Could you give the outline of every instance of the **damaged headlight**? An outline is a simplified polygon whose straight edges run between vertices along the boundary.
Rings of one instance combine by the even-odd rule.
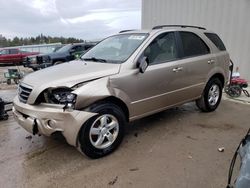
[[[62,92],[58,93],[53,93],[52,101],[53,99],[55,103],[63,104],[68,103],[75,103],[76,97],[76,95],[72,93],[65,92]]]
[[[57,104],[61,104],[65,105],[65,108],[74,108],[74,105],[76,101],[77,95],[72,93],[73,90],[69,88],[55,88],[53,89],[49,89],[45,94],[45,98],[46,102],[51,103]]]

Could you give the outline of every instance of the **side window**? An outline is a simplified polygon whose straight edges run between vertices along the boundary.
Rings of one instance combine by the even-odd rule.
[[[9,50],[5,49],[6,50],[1,50],[0,53],[1,55],[5,55],[9,54]]]
[[[165,33],[161,34],[154,39],[149,46],[145,49],[144,54],[148,59],[149,63],[149,65],[162,63],[177,59],[177,50],[175,38],[175,34],[172,32],[168,32],[170,33]]]
[[[82,46],[75,46],[71,49],[74,50],[76,52],[84,51],[84,47]]]
[[[226,49],[222,41],[217,34],[213,33],[204,33],[214,44],[220,51],[225,51]]]
[[[10,49],[10,54],[18,54],[18,50],[16,49]]]
[[[85,45],[84,49],[87,50],[93,47],[92,45]]]
[[[195,34],[190,32],[180,32],[180,36],[182,41],[183,47],[183,52],[184,57],[188,57],[204,55],[210,53],[210,52],[209,48],[201,38]]]

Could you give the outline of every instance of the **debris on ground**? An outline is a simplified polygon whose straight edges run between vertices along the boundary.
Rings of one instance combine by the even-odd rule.
[[[31,135],[24,137],[29,140],[33,139],[32,138],[32,136]]]
[[[220,152],[224,152],[225,148],[223,147],[219,147],[218,150]]]
[[[108,183],[108,185],[113,185],[117,182],[118,178],[118,176],[116,176],[113,180]]]
[[[193,140],[199,140],[196,138],[194,138],[190,136],[186,136],[186,138]]]
[[[137,168],[132,168],[128,170],[130,171],[138,171],[140,169],[136,167]]]
[[[138,137],[138,133],[134,133],[134,136],[137,137]]]
[[[190,159],[194,158],[190,155],[188,155],[188,158]]]

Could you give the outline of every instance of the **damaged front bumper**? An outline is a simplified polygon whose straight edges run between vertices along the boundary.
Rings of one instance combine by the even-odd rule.
[[[13,104],[13,111],[14,117],[19,124],[25,129],[29,132],[35,134],[41,134],[46,136],[50,136],[54,132],[60,131],[70,145],[77,146],[77,140],[79,131],[84,123],[90,118],[97,114],[89,112],[83,111],[74,110],[72,111],[68,111],[63,109],[63,105],[50,104],[42,103],[38,105],[33,105],[25,104],[19,101],[18,97],[15,97]]]

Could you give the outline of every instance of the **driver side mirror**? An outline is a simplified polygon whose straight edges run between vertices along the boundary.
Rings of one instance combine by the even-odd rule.
[[[148,61],[146,56],[144,56],[140,58],[137,63],[137,67],[139,68],[140,73],[144,73],[146,70],[148,66]]]

